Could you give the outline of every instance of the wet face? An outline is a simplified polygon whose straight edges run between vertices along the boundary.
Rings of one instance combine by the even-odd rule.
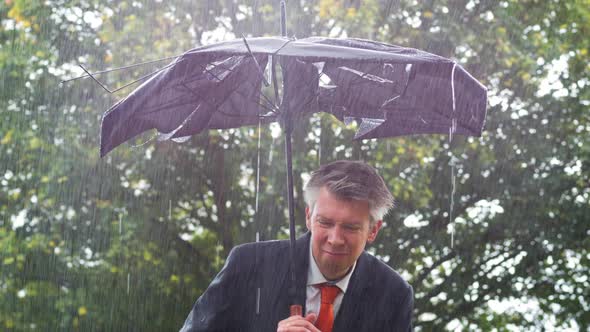
[[[306,211],[306,224],[311,233],[312,254],[321,272],[327,280],[339,279],[345,275],[364,250],[366,244],[374,241],[383,221],[378,221],[370,225],[369,203],[365,201],[341,200],[326,189],[321,187],[313,211],[308,207]]]

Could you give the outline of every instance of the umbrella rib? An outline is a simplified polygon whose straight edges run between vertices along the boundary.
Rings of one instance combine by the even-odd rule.
[[[292,40],[287,40],[286,42],[273,53],[272,54],[271,67],[272,73],[273,87],[274,85],[275,100],[276,104],[274,105],[280,105],[279,98],[279,94],[277,81],[276,76],[276,57],[278,56],[278,52],[282,50],[286,45],[292,42]]]
[[[246,96],[242,93],[237,90],[234,90],[233,92],[256,104],[259,106],[263,107],[271,112],[276,113],[272,109],[265,105],[261,104],[258,102],[254,100],[248,99],[250,98]],[[200,98],[200,96],[196,95],[186,84],[184,81],[179,84],[182,86],[190,93],[195,96],[195,97]],[[230,115],[219,111],[217,111],[221,113],[222,114],[226,115]]]
[[[355,76],[351,81],[350,85],[353,86],[371,83],[371,81],[365,78],[369,76],[367,75],[373,75],[365,72],[363,74],[359,76]],[[374,76],[376,76],[375,74]]]
[[[240,92],[236,90],[235,93],[255,104],[265,109],[274,114],[277,114],[276,109],[275,109],[273,104],[269,102],[270,106],[269,105],[265,105],[255,100],[250,99],[241,92]],[[241,115],[230,114],[232,113],[226,113],[222,111],[217,111],[221,114],[232,117],[238,117]],[[259,117],[261,116],[265,117],[262,115],[258,115]],[[263,95],[264,96],[265,95],[261,93],[261,95]]]
[[[270,85],[266,79],[261,71],[261,69],[258,62],[251,52],[250,52],[259,71],[261,75],[262,80],[265,85],[266,86],[270,86]],[[219,77],[202,65],[200,65],[201,68],[208,73],[215,77],[218,81],[223,81]],[[269,104],[270,105],[274,106],[274,105],[268,96],[266,96],[261,90],[260,93]],[[234,71],[230,68],[225,67],[220,65],[213,65],[232,72]],[[276,113],[273,109],[269,109],[270,112]],[[251,51],[250,50],[246,41],[244,40],[249,51]],[[239,94],[244,97],[245,97],[243,94]],[[257,102],[253,101],[253,102],[258,104]],[[262,106],[264,105],[260,104],[258,105]]]
[[[169,64],[153,72],[147,74],[127,84],[112,91],[111,93],[114,93],[119,91],[129,86],[139,82],[152,76],[166,69],[171,67],[171,66],[179,63],[183,61],[185,59],[182,59],[177,62]]]
[[[276,57],[273,55],[271,59],[271,63],[272,77],[274,90],[275,98],[275,105],[279,105],[281,104],[279,101],[279,96],[278,85],[276,75]]]
[[[294,40],[287,40],[285,43],[274,52],[272,53],[273,57],[274,55],[278,55],[278,52],[282,50],[285,46],[292,42]]]
[[[83,70],[90,77],[106,91],[110,94],[116,93],[117,92],[127,87],[136,83],[152,76],[184,60],[180,60],[180,61],[173,63],[171,63],[155,71],[145,75],[141,77],[114,90],[109,89],[96,78],[95,79],[94,74],[93,74],[89,72],[80,64],[79,65]]]
[[[209,69],[206,68],[206,67],[199,63],[196,64],[204,71],[210,74],[216,79],[221,82],[223,80]],[[210,62],[207,63],[210,64],[215,67],[219,67],[225,70],[230,72],[234,72],[234,70],[221,64],[214,64]],[[197,76],[195,79],[191,80],[186,80],[186,83],[190,83],[199,79],[200,76]]]
[[[260,93],[260,94],[269,105],[270,111],[276,114],[276,105],[272,103],[272,102],[269,97],[265,95],[261,90]]]
[[[98,84],[106,91],[111,94],[113,93],[104,85],[89,72],[80,64],[79,65],[79,66],[83,71],[87,73],[88,77],[89,76]]]
[[[261,90],[260,93],[261,95],[270,106],[271,107],[265,107],[265,105],[261,104],[260,103],[253,100],[249,100],[260,106],[264,107],[269,111],[276,114],[275,106],[272,102],[269,97],[265,95]],[[222,81],[222,80],[204,66],[203,65],[199,65],[202,69],[216,78],[217,80]],[[219,65],[213,65],[232,72],[233,72],[233,70],[229,68]],[[266,86],[269,86],[269,84],[266,80],[264,76],[262,74],[262,77],[263,81]],[[259,64],[258,64],[257,60],[253,57],[255,63],[259,70],[260,70]],[[234,91],[243,97],[248,98],[241,93],[236,91]],[[186,89],[191,90],[184,84],[183,84]]]
[[[206,72],[213,76],[216,79],[221,82],[221,81],[224,81],[220,78],[210,70],[206,68],[206,66],[201,65],[203,64],[199,64],[199,68],[200,67]],[[222,67],[224,69],[231,71],[231,69],[227,69]],[[188,81],[189,84],[192,81]]]
[[[84,78],[86,78],[103,74],[132,68],[139,66],[145,65],[149,64],[166,60],[175,59],[180,57],[183,55],[176,55],[178,56],[174,56],[153,60],[144,62],[115,68],[100,71],[88,74],[61,81],[60,84],[66,83],[72,81]]]
[[[312,103],[314,99],[318,97],[320,95],[319,90],[318,92],[310,97],[308,101],[304,103],[302,107],[303,109],[307,107],[308,105]]]
[[[235,93],[243,97],[253,103],[275,114],[276,114],[276,112],[273,108],[266,105],[264,105],[257,101],[249,99],[250,98],[237,90],[234,90],[234,94]],[[180,85],[181,85],[188,91],[196,97],[199,98],[199,96],[194,93],[186,84],[185,82],[181,82]],[[223,112],[218,110],[217,112],[226,116],[233,117],[238,117],[241,115],[236,115],[228,113]],[[264,94],[260,93],[264,96]],[[186,104],[182,104],[180,105],[184,105]],[[258,115],[259,117],[262,115]],[[188,104],[190,103],[185,103]]]
[[[257,59],[256,58],[253,54],[246,39],[244,35],[242,33],[242,36],[243,40],[248,52],[253,59],[256,66],[264,84],[268,87],[270,84],[266,79],[264,75],[264,73],[259,64]]]

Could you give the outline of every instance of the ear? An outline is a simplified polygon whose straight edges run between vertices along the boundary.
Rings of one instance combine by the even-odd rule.
[[[305,210],[306,220],[306,226],[309,231],[311,231],[311,211],[309,207],[310,206],[306,206]]]
[[[373,243],[376,238],[379,231],[382,226],[382,220],[378,220],[373,226],[369,226],[372,228],[369,230],[369,234],[367,239],[367,243]]]

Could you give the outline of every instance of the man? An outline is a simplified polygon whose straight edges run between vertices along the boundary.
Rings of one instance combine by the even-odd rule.
[[[314,332],[349,331],[410,331],[413,305],[413,292],[411,286],[389,267],[364,251],[366,244],[374,241],[382,225],[382,218],[393,205],[393,199],[383,180],[372,167],[362,162],[350,161],[337,161],[321,167],[313,173],[305,189],[307,233],[296,241],[296,273],[298,277],[295,287],[295,302],[303,305],[303,316],[298,315],[289,317],[289,308],[293,299],[289,294],[290,283],[289,272],[289,241],[270,241],[240,245],[231,251],[225,265],[202,296],[196,302],[181,331],[310,331]]]

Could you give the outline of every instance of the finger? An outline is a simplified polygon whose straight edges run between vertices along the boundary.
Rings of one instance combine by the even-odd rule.
[[[309,328],[299,326],[288,326],[284,327],[281,327],[277,329],[277,332],[322,332],[315,327]]]
[[[318,330],[312,330],[302,327],[282,327],[278,329],[277,328],[277,332],[321,332]]]
[[[311,313],[305,316],[305,320],[306,320],[313,324],[317,319],[317,315],[315,313]]]
[[[293,316],[279,322],[277,329],[278,332],[293,332],[297,331],[314,332],[321,332],[307,319],[313,319],[315,322],[315,314],[310,314],[304,318],[300,316]]]
[[[317,332],[305,326],[298,325],[295,321],[295,324],[280,324],[277,329],[277,332]]]
[[[279,322],[279,324],[284,323],[289,323],[295,321],[305,319],[302,316],[298,315],[293,315],[295,316],[291,316]]]

